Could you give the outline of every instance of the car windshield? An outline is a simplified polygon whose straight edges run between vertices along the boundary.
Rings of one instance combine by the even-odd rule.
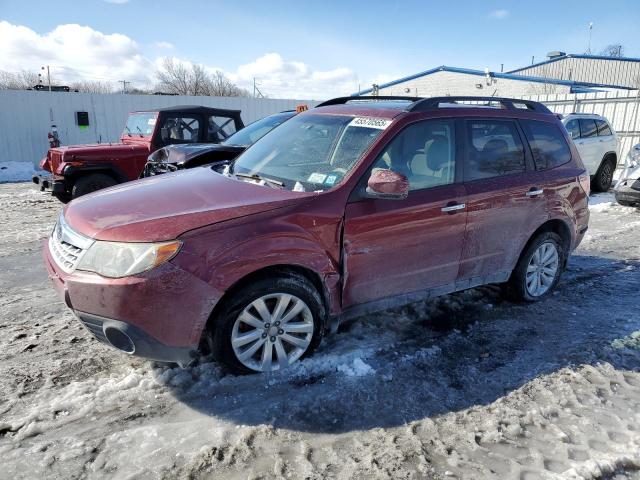
[[[254,122],[232,135],[221,143],[228,145],[236,145],[247,146],[251,145],[261,138],[273,129],[296,114],[293,112],[284,112],[272,115],[271,115]]]
[[[372,143],[392,121],[387,119],[306,113],[298,115],[262,138],[237,158],[232,167],[232,174],[244,177],[250,176],[256,179],[271,180],[281,183],[285,189],[300,191],[315,191],[328,189],[340,183]]]
[[[131,113],[128,118],[123,134],[123,136],[131,136],[133,137],[148,136],[152,135],[155,127],[157,116],[157,112],[144,112],[140,113]]]

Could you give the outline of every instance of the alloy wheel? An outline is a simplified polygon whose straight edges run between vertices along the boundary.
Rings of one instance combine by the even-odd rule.
[[[535,250],[529,261],[526,272],[526,287],[528,294],[535,298],[544,295],[552,286],[557,276],[559,268],[559,257],[557,245],[552,242],[544,242]]]
[[[276,293],[262,296],[254,300],[242,310],[235,321],[231,335],[231,344],[237,359],[246,367],[254,371],[265,372],[283,369],[297,360],[304,354],[309,347],[314,333],[314,320],[310,309],[304,301],[293,295],[285,293]]]
[[[602,169],[600,175],[600,182],[602,186],[607,187],[611,185],[612,179],[612,173],[613,173],[611,165],[607,162],[606,164],[602,166]]]

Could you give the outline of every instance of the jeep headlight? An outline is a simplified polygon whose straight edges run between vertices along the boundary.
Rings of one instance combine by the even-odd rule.
[[[106,277],[117,278],[133,275],[152,269],[168,261],[176,255],[182,244],[180,240],[166,242],[152,243],[137,243],[102,241],[95,241],[82,257],[77,270],[91,271]]]

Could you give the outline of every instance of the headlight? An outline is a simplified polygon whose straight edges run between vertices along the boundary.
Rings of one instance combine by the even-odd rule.
[[[180,249],[182,242],[178,241],[155,243],[134,243],[99,241],[95,241],[82,257],[77,269],[94,272],[106,277],[117,278],[133,275],[149,270],[162,264],[174,257]]]

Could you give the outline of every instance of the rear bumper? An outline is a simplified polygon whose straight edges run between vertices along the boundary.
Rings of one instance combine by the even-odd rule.
[[[161,361],[174,362],[185,365],[191,362],[197,355],[203,331],[213,308],[221,295],[206,283],[169,262],[142,274],[117,279],[107,278],[93,273],[77,271],[67,274],[58,267],[49,252],[48,241],[43,241],[43,255],[48,274],[58,295],[97,339],[125,353]]]

